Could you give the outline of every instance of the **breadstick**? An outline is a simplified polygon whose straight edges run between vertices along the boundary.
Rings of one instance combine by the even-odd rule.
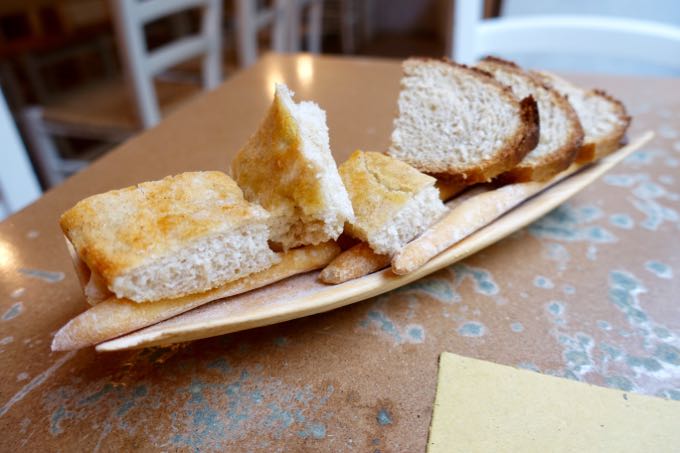
[[[376,253],[365,243],[359,243],[342,253],[331,262],[321,273],[319,279],[321,282],[329,284],[338,284],[370,274],[388,266],[390,262],[390,257],[386,255],[381,255]],[[465,191],[446,203],[446,206],[452,209],[470,198],[478,195],[492,189],[491,185],[477,185]]]
[[[168,299],[152,302],[138,303],[125,299],[110,298],[94,306],[70,321],[57,332],[52,343],[52,351],[73,350],[97,344],[101,342],[162,321],[212,301],[242,293],[265,286],[288,277],[323,267],[340,253],[340,247],[334,242],[327,242],[319,245],[298,248],[279,254],[282,260],[268,269],[228,283],[208,291],[173,299]]]
[[[399,275],[407,274],[420,267],[442,251],[489,223],[496,218],[543,188],[547,184],[536,182],[527,182],[508,185],[500,188],[473,196],[459,204],[418,238],[408,244],[397,254],[392,258],[392,270]]]
[[[450,211],[460,205],[467,200],[478,195],[496,189],[492,184],[479,184],[469,188],[463,192],[459,194],[445,203],[446,206]]]
[[[387,255],[381,255],[374,252],[367,243],[362,242],[354,246],[337,256],[321,273],[319,278],[321,282],[329,284],[339,284],[375,272],[388,266],[391,258]]]

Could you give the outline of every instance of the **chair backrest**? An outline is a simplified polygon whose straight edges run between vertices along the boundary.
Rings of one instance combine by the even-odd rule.
[[[506,17],[483,19],[484,0],[451,0],[456,5],[451,8],[453,26],[447,38],[447,53],[452,59],[464,63],[474,63],[479,57],[489,54],[501,56],[513,53],[551,53],[624,58],[680,70],[680,28],[652,21],[589,15],[535,15],[520,17]]]
[[[319,53],[321,49],[321,36],[323,8],[323,0],[272,0],[271,6],[258,7],[258,0],[236,0],[236,22],[239,63],[243,67],[249,66],[257,60],[258,54],[258,34],[261,29],[271,28],[271,49],[276,52],[298,52],[300,48],[300,42],[301,30],[306,29],[306,43],[307,51],[314,53]],[[306,22],[306,27],[301,26]]]
[[[24,207],[40,197],[41,189],[17,130],[16,126],[8,108],[1,90],[0,91],[0,143],[2,143],[2,151],[0,151],[0,220],[11,213]]]
[[[254,63],[258,57],[258,34],[260,30],[271,27],[271,48],[276,52],[287,52],[287,19],[289,0],[272,0],[271,6],[258,7],[258,2],[254,0],[235,0],[237,44],[240,67],[246,67]]]
[[[298,52],[300,49],[300,31],[306,28],[306,43],[307,51],[311,53],[319,53],[321,50],[321,31],[323,16],[323,0],[289,0],[287,10],[287,18],[288,52]],[[306,27],[302,24],[306,21]]]
[[[160,109],[153,82],[155,76],[180,63],[202,56],[202,84],[205,89],[212,89],[220,83],[222,78],[221,32],[222,0],[110,0],[114,17],[117,38],[126,75],[132,88],[140,122],[144,128],[152,127],[160,121]],[[182,37],[157,49],[148,51],[143,27],[150,22],[188,9],[201,9],[201,23],[199,33],[195,35]]]

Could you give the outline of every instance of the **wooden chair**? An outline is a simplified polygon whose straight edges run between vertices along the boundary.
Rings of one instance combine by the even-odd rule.
[[[616,57],[633,59],[640,62],[654,64],[680,70],[680,28],[651,21],[588,15],[535,15],[523,17],[502,17],[483,19],[484,0],[451,0],[451,25],[447,38],[447,53],[450,58],[463,63],[473,63],[480,57],[490,54],[501,56],[514,53],[567,53],[590,56]]]
[[[18,210],[29,204],[39,197],[41,193],[40,186],[34,172],[5,100],[4,96],[0,90],[0,143],[2,143],[2,152],[0,152],[0,220],[13,212]]]
[[[45,106],[28,108],[23,112],[24,127],[40,173],[47,186],[58,184],[68,175],[85,165],[87,161],[62,158],[53,140],[55,136],[63,136],[119,142],[141,129],[152,127],[159,122],[162,115],[173,109],[201,90],[199,86],[153,80],[167,69],[198,57],[202,58],[202,87],[210,90],[221,82],[221,0],[110,0],[119,48],[127,83],[122,80],[111,80],[83,88]],[[181,38],[153,50],[147,50],[144,29],[145,24],[187,9],[201,9],[201,26],[198,34]]]

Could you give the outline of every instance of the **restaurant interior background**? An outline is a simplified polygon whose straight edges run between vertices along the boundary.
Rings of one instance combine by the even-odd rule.
[[[4,101],[0,100],[0,219],[19,209],[137,132],[154,124],[140,118],[135,109],[134,90],[129,78],[125,78],[121,56],[128,55],[132,41],[120,38],[126,27],[115,21],[131,21],[117,5],[125,2],[101,0],[3,0],[0,4],[0,79]],[[326,54],[340,54],[402,58],[415,55],[440,57],[447,54],[446,38],[451,32],[451,2],[447,0],[269,0],[225,0],[220,3],[219,33],[221,40],[221,79],[228,79],[268,51],[307,51]],[[680,3],[674,0],[633,1],[601,0],[557,1],[501,0],[484,2],[485,17],[542,14],[592,14],[648,20],[680,27]],[[513,59],[526,66],[578,72],[602,72],[673,77],[680,75],[676,69],[613,58],[588,58],[568,54],[557,57],[550,55],[512,55]],[[201,61],[190,60],[157,74],[155,81],[159,102],[174,105],[197,93]],[[199,32],[202,18],[195,10],[181,10],[169,16],[151,21],[144,26],[147,49],[156,49],[173,40]]]

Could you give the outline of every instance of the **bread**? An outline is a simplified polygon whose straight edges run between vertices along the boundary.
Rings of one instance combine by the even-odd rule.
[[[62,215],[60,222],[63,231],[92,275],[90,279],[98,280],[119,298],[142,302],[177,297],[208,290],[266,268],[279,261],[279,257],[269,249],[267,242],[269,235],[267,212],[259,206],[246,202],[239,187],[224,173],[211,171],[186,173],[86,198]]]
[[[492,74],[498,81],[510,87],[518,98],[532,97],[537,101],[540,124],[540,133],[538,145],[515,167],[499,176],[499,181],[505,183],[546,180],[569,167],[574,160],[582,144],[584,135],[578,116],[565,97],[513,63],[493,57],[487,57],[478,63],[477,67]]]
[[[352,207],[330,151],[325,112],[312,102],[294,103],[287,86],[279,84],[276,88],[274,100],[260,128],[238,153],[231,165],[232,175],[243,190],[248,201],[259,203],[272,214],[271,239],[287,249],[300,245],[315,244],[337,238],[342,232],[345,221],[353,219]]]
[[[493,220],[541,189],[545,183],[537,182],[526,182],[507,185],[494,190],[477,192],[471,192],[471,196],[455,206],[441,219],[420,236],[403,248],[401,252],[395,255],[392,260],[392,270],[399,275],[410,273],[423,265],[436,255],[475,231],[487,225]]]
[[[365,152],[357,150],[339,168],[340,175],[349,195],[355,215],[354,219],[346,224],[346,232],[352,236],[365,242],[378,254],[393,255],[412,239],[420,234],[431,224],[444,214],[445,208],[439,197],[439,192],[434,186],[436,179],[423,174],[407,164],[389,156],[374,152]]]
[[[408,59],[402,65],[404,74],[398,101],[398,115],[395,121],[388,154],[408,163],[420,171],[467,185],[486,181],[513,168],[537,145],[539,133],[539,123],[536,103],[531,96],[518,100],[512,92],[486,72],[447,61],[428,59]]]
[[[553,74],[546,72],[535,72],[536,76],[565,96],[569,101],[578,115],[584,131],[584,142],[576,158],[576,163],[584,163],[599,159],[617,150],[621,145],[631,120],[627,113],[623,103],[601,90],[587,90],[577,86]]]
[[[177,298],[141,304],[125,299],[111,298],[96,305],[70,321],[56,333],[52,343],[52,351],[73,350],[93,345],[159,322],[215,300],[235,295],[268,285],[293,275],[311,271],[324,266],[340,253],[340,247],[332,241],[318,245],[300,248],[279,254],[278,263],[269,268],[204,292]]]
[[[367,275],[384,268],[389,265],[391,259],[389,255],[383,255],[375,253],[366,242],[360,242],[339,255],[324,268],[320,274],[319,279],[321,282],[329,284],[338,284]]]

